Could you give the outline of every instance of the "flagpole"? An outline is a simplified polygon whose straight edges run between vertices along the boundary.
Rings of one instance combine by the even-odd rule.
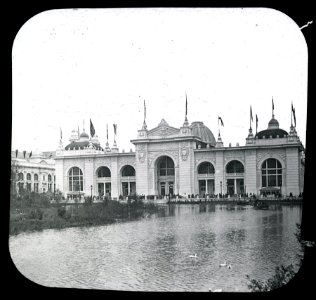
[[[293,115],[292,117],[293,111],[293,104],[291,101],[291,127],[293,127],[293,120],[292,122]]]

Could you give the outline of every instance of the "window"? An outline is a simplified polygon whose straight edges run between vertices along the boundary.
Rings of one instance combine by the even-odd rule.
[[[37,192],[37,194],[39,190],[38,189],[39,184],[38,183],[34,183],[34,192]]]
[[[34,181],[38,181],[38,174],[34,174]]]
[[[111,173],[108,167],[102,166],[104,167],[99,168],[97,175],[99,177],[111,177]]]
[[[31,174],[29,173],[27,173],[27,180],[31,180]]]
[[[23,181],[24,179],[23,173],[19,173],[18,175],[18,179],[19,181]]]
[[[30,192],[31,190],[31,183],[27,183],[26,188],[28,189],[26,190]]]
[[[198,174],[214,174],[215,172],[214,166],[210,163],[208,162],[204,162],[200,164],[198,168]]]
[[[80,168],[76,167],[74,167],[70,169],[69,174],[69,191],[83,191],[83,174]]]
[[[45,181],[45,175],[43,175],[43,181]]]
[[[163,176],[174,176],[174,163],[172,159],[169,157],[165,156],[161,158],[158,164],[158,175]]]
[[[244,167],[242,163],[236,160],[232,160],[234,161],[229,162],[226,167],[226,173],[244,173]]]
[[[52,177],[49,173],[48,177],[48,181],[51,182],[52,181]]]
[[[125,166],[122,170],[122,175],[123,177],[130,176],[135,176],[135,170],[132,166],[129,165]]]
[[[51,192],[52,192],[52,184],[50,182],[48,185],[48,191]]]
[[[265,160],[262,165],[262,187],[281,187],[282,185],[282,168],[281,164],[278,160],[273,158],[268,158],[270,159]]]

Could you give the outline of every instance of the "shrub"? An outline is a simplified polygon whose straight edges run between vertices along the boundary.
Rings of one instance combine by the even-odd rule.
[[[64,218],[66,214],[66,208],[64,206],[60,206],[59,208],[58,206],[57,212],[58,216],[62,218]]]

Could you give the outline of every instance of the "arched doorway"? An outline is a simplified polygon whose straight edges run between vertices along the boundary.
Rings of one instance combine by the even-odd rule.
[[[198,179],[199,189],[199,195],[208,195],[206,194],[213,195],[214,193],[214,179],[215,169],[213,165],[209,162],[202,162],[198,167],[197,171],[198,175],[197,174]]]
[[[243,194],[244,192],[244,166],[240,161],[236,160],[231,160],[226,166],[226,176],[227,194],[231,196],[234,195]]]
[[[110,197],[111,195],[111,172],[109,168],[105,166],[101,166],[103,167],[98,168],[97,173],[97,179],[98,193],[99,197],[108,196]]]
[[[156,167],[157,173],[157,183],[158,195],[159,195],[163,197],[167,195],[171,196],[174,195],[175,175],[175,168],[173,160],[170,157],[166,156],[161,156],[157,161],[157,169]]]
[[[121,194],[125,197],[136,193],[136,176],[135,178],[136,173],[134,167],[133,167],[130,165],[126,165],[122,168],[121,173],[121,189],[122,193]]]

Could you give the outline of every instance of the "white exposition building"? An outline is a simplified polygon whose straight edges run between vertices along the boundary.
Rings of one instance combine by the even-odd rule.
[[[194,194],[204,195],[213,195],[224,194],[233,195],[246,193],[260,195],[265,194],[298,195],[303,192],[304,176],[304,149],[297,134],[295,127],[291,124],[289,133],[279,127],[278,123],[273,114],[268,127],[254,135],[250,126],[245,146],[225,147],[219,134],[216,141],[211,130],[200,121],[189,124],[186,114],[184,124],[179,128],[172,127],[163,118],[156,128],[148,130],[145,120],[142,127],[138,132],[137,138],[131,141],[135,146],[135,152],[119,152],[115,141],[111,149],[107,140],[104,149],[100,144],[96,135],[90,136],[84,131],[79,135],[79,131],[73,130],[69,144],[64,148],[61,141],[56,152],[55,163],[56,187],[68,198],[88,196],[110,196],[115,199],[132,194],[161,196],[168,195],[177,195],[186,196]]]
[[[42,193],[49,192],[55,192],[56,188],[55,181],[55,152],[43,152],[35,151],[34,153],[25,151],[21,152],[17,150],[11,152],[11,167],[12,171],[15,175],[14,186],[15,184],[15,191],[19,193],[23,190],[30,192]]]

